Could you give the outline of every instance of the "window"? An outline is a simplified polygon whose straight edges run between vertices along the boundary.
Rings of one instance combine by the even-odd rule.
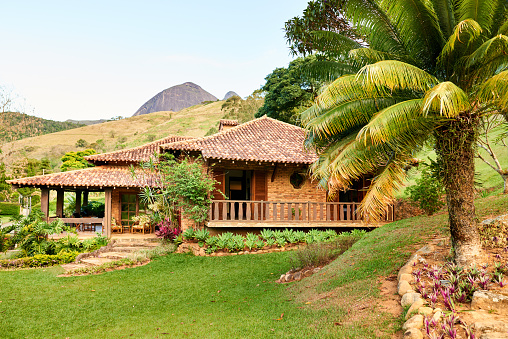
[[[301,174],[297,172],[294,172],[290,177],[290,182],[295,189],[300,189],[302,186],[305,180],[305,177]]]
[[[122,225],[127,225],[132,226],[134,222],[132,221],[132,217],[141,214],[148,214],[148,212],[146,204],[142,202],[137,194],[121,194],[121,221]]]

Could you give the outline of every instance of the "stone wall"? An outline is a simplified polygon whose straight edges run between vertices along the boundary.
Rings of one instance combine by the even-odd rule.
[[[326,202],[326,191],[318,187],[316,181],[312,181],[307,175],[304,182],[300,188],[294,188],[290,182],[290,176],[296,171],[300,171],[297,167],[280,165],[276,170],[273,183],[271,180],[272,173],[267,177],[268,183],[268,201],[280,201],[303,202],[311,201],[314,202]]]

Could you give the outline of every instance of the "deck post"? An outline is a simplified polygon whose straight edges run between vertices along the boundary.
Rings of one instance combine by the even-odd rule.
[[[64,217],[64,212],[63,214],[64,208],[64,190],[62,189],[58,189],[57,192],[56,212],[56,216],[60,218]]]
[[[83,191],[83,199],[82,204],[83,206],[87,206],[88,205],[89,191]]]
[[[77,190],[76,192],[75,205],[75,214],[77,215],[81,215],[81,190]]]
[[[112,189],[110,188],[106,188],[105,191],[105,212],[103,222],[103,234],[108,238],[112,237],[111,236],[111,230],[112,208]]]
[[[49,194],[50,190],[46,188],[41,188],[41,209],[44,215],[45,220],[48,222],[49,220]]]

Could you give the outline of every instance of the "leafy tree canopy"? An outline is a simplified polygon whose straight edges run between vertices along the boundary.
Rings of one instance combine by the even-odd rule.
[[[60,167],[62,171],[81,169],[89,167],[93,167],[94,165],[85,160],[84,157],[90,155],[96,154],[96,151],[92,149],[87,149],[83,151],[73,152],[68,152],[61,158],[62,164]]]
[[[272,118],[297,125],[298,115],[302,110],[311,106],[316,96],[321,83],[308,75],[307,69],[316,61],[316,56],[309,56],[304,58],[298,58],[292,61],[287,68],[277,68],[265,78],[266,82],[261,89],[266,92],[263,106],[256,112],[256,117],[260,117],[266,115]]]

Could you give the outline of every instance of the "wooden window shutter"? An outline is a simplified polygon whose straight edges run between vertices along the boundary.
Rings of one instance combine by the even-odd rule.
[[[213,200],[224,200],[225,196],[220,193],[225,193],[225,175],[223,171],[219,171],[215,170],[213,172],[213,176],[216,181],[215,188],[212,194],[213,198]]]
[[[266,172],[264,171],[254,171],[253,182],[253,200],[258,201],[262,201],[260,200],[266,201],[267,199],[267,189]]]

